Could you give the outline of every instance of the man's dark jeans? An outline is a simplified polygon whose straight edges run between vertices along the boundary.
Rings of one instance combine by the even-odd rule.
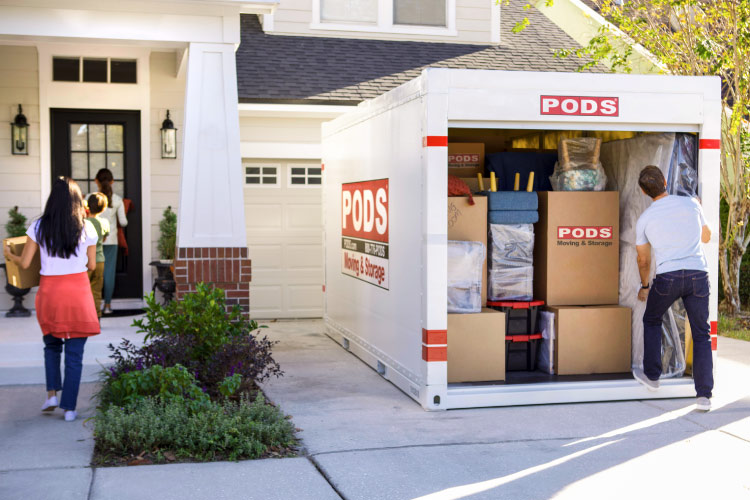
[[[693,374],[697,396],[710,398],[713,385],[713,364],[708,316],[709,312],[709,286],[708,275],[705,271],[689,270],[680,270],[656,275],[648,296],[647,304],[643,319],[644,327],[644,373],[650,380],[658,380],[662,371],[662,317],[675,301],[682,297],[688,317],[693,337]]]
[[[87,338],[72,338],[63,340],[48,334],[43,336],[44,344],[46,384],[47,391],[62,391],[59,407],[64,410],[75,410],[77,401],[81,377],[84,348]],[[61,380],[60,359],[64,346],[65,352],[65,372],[64,381]]]

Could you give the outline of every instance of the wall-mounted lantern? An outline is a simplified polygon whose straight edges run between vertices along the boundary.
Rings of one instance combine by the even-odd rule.
[[[167,110],[166,117],[162,124],[161,133],[161,144],[162,148],[160,157],[173,159],[177,158],[176,149],[176,129],[171,119],[169,110]]]
[[[28,129],[29,125],[25,116],[22,112],[22,107],[19,103],[18,108],[18,113],[15,117],[13,122],[11,122],[11,142],[12,144],[11,151],[13,155],[28,155]]]

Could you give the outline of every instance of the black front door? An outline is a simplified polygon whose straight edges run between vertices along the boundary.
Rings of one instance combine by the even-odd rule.
[[[127,215],[128,224],[124,231],[127,244],[127,252],[121,247],[118,252],[114,298],[141,298],[143,294],[142,215],[141,184],[140,113],[136,111],[111,111],[52,109],[51,114],[51,154],[53,179],[61,175],[73,178],[80,186],[84,196],[98,190],[94,180],[99,169],[107,167],[112,171],[114,179],[113,191],[133,203]]]

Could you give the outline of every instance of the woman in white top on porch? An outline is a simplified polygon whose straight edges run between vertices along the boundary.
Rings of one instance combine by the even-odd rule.
[[[113,187],[114,180],[112,172],[105,168],[99,170],[96,175],[95,181],[100,192],[107,196],[108,202],[108,208],[103,211],[100,217],[108,220],[111,230],[102,243],[105,260],[105,268],[103,284],[104,314],[111,314],[111,304],[115,283],[115,275],[118,247],[118,237],[117,224],[124,228],[128,223],[122,198],[113,192]]]

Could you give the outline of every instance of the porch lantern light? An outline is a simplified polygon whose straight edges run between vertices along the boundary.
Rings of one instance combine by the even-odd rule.
[[[167,110],[166,117],[162,124],[161,133],[161,158],[177,159],[176,150],[176,129],[171,119],[169,110]]]
[[[11,124],[11,151],[13,155],[28,155],[28,128],[29,126],[26,118],[22,111],[22,107],[19,103],[18,108],[18,113]]]

